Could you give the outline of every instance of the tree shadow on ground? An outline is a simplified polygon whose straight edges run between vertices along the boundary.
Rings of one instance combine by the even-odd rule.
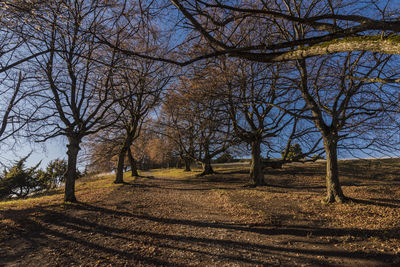
[[[400,201],[388,199],[376,199],[366,200],[362,199],[348,198],[349,201],[352,202],[359,204],[370,205],[384,207],[396,208],[400,208]]]
[[[91,214],[96,214],[105,217],[114,218],[115,222],[127,217],[134,221],[148,224],[157,223],[173,226],[185,226],[206,229],[225,229],[237,232],[249,232],[259,234],[266,237],[280,235],[299,237],[340,237],[349,235],[362,238],[375,237],[398,238],[399,228],[392,229],[388,236],[388,230],[342,229],[338,229],[323,227],[318,228],[305,225],[286,225],[278,228],[267,225],[246,225],[179,219],[154,217],[150,215],[119,211],[83,203],[66,206],[67,211],[82,211],[86,212],[85,216],[79,217],[64,211],[59,211],[46,207],[22,217],[17,215],[15,211],[2,211],[2,217],[14,221],[16,225],[14,232],[31,247],[35,249],[45,246],[56,247],[60,245],[64,247],[83,247],[91,250],[89,254],[95,261],[102,255],[116,255],[126,260],[148,264],[168,266],[173,264],[155,256],[149,257],[141,254],[140,250],[128,251],[120,249],[123,243],[136,243],[140,244],[141,240],[148,240],[152,245],[197,253],[235,261],[244,264],[263,264],[264,262],[245,257],[241,257],[230,253],[232,250],[269,255],[299,254],[304,257],[303,261],[308,261],[307,256],[314,256],[335,257],[353,259],[372,259],[377,260],[383,264],[398,259],[395,255],[383,252],[365,252],[338,250],[314,249],[307,249],[296,247],[289,247],[285,244],[279,245],[266,245],[248,241],[240,241],[232,239],[223,239],[196,236],[197,231],[188,232],[184,235],[180,234],[170,234],[130,228],[118,227],[118,224],[103,224],[95,220],[91,220],[85,217]],[[2,261],[6,263],[17,257],[25,257],[28,252],[25,250],[13,255],[3,250],[2,255]],[[203,248],[211,246],[215,248],[212,254],[207,250],[203,252]],[[17,230],[24,225],[30,225],[29,229],[22,231]],[[97,239],[115,241],[108,243],[97,243]],[[311,260],[315,263],[315,258]]]

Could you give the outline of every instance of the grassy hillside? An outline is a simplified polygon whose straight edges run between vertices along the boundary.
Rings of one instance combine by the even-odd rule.
[[[115,176],[111,174],[105,174],[103,175],[97,175],[84,177],[76,181],[76,193],[77,199],[82,202],[90,202],[100,198],[104,198],[113,190],[121,185],[114,184]],[[64,195],[64,187],[60,187],[23,199],[19,199],[0,202],[0,210],[32,208],[36,206],[47,205],[53,205],[62,203]],[[127,172],[124,179],[128,182],[134,180]]]
[[[87,266],[160,265],[243,265],[282,264],[286,266],[323,266],[376,266],[400,264],[400,178],[400,160],[396,159],[374,160],[340,161],[343,192],[352,200],[343,204],[326,204],[322,202],[325,194],[324,162],[288,164],[281,169],[265,169],[266,186],[254,188],[244,186],[248,180],[248,167],[241,165],[215,165],[216,174],[202,177],[195,176],[201,171],[186,172],[176,169],[161,169],[142,172],[143,176],[134,180],[126,175],[124,185],[113,185],[114,175],[101,175],[81,178],[77,181],[76,194],[80,203],[74,204],[63,203],[63,187],[39,196],[0,203],[0,266],[68,266],[83,265]]]

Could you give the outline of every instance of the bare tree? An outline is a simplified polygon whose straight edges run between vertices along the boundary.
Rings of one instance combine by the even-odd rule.
[[[0,74],[18,68],[20,72],[28,67],[24,64],[37,57],[45,54],[49,52],[49,50],[45,48],[35,46],[35,32],[39,31],[38,23],[40,23],[36,16],[43,5],[42,5],[41,1],[1,1],[0,6]]]
[[[282,109],[276,108],[277,105],[283,107],[296,102],[293,98],[288,101],[290,90],[282,84],[282,80],[281,76],[284,71],[281,65],[270,66],[244,61],[240,61],[236,63],[225,61],[225,67],[220,76],[224,78],[224,85],[220,86],[221,94],[226,96],[226,103],[229,108],[229,114],[232,121],[234,131],[240,140],[248,144],[251,148],[250,184],[257,185],[265,185],[261,152],[261,147],[263,143],[267,144],[267,149],[270,149],[272,144],[277,142],[272,141],[278,137],[289,124],[293,123],[293,118]]]
[[[181,156],[188,164],[190,159],[201,163],[203,167],[202,175],[214,173],[211,164],[211,160],[219,154],[224,152],[237,141],[232,133],[231,124],[226,107],[217,91],[209,82],[209,78],[214,69],[206,65],[201,70],[198,68],[194,71],[195,75],[182,78],[174,91],[170,91],[165,102],[164,110],[166,117],[163,123],[166,128],[164,133],[171,138],[179,147]]]
[[[28,65],[29,61],[49,51],[45,49],[30,49],[30,44],[34,41],[28,33],[32,28],[30,23],[34,19],[21,9],[22,4],[18,2],[0,3],[0,108],[0,142],[3,149],[7,139],[12,138],[16,140],[22,135],[21,130],[26,129],[27,124],[34,120],[38,107],[34,106],[34,102],[31,102],[31,98],[37,94],[38,88],[29,88],[31,84],[31,75],[28,71]],[[33,4],[25,7],[33,10],[37,9],[37,5]]]
[[[186,120],[183,114],[174,108],[176,104],[177,99],[172,96],[169,100],[168,98],[164,105],[158,123],[160,124],[161,134],[168,138],[174,145],[177,148],[180,159],[184,162],[185,167],[184,171],[191,171],[191,163],[196,159],[195,152],[195,141],[198,134],[195,125],[194,120]]]
[[[337,150],[341,143],[345,145],[346,140],[360,138],[363,132],[365,133],[368,125],[371,126],[371,122],[375,121],[374,125],[376,126],[384,110],[383,106],[388,103],[388,99],[386,99],[376,91],[369,84],[362,81],[357,81],[346,78],[349,76],[358,76],[366,78],[379,72],[380,68],[385,65],[387,58],[383,57],[377,58],[363,53],[355,54],[349,53],[344,57],[329,57],[313,62],[306,62],[306,60],[301,60],[297,62],[300,79],[296,81],[297,87],[301,92],[306,103],[310,111],[310,119],[315,125],[320,132],[323,139],[327,162],[327,173],[326,177],[327,189],[327,202],[342,202],[346,200],[341,188],[339,180],[338,163],[338,154]],[[358,150],[366,145],[358,145]]]
[[[115,101],[111,81],[118,58],[116,51],[108,49],[98,44],[91,32],[97,32],[105,29],[104,25],[107,21],[107,3],[102,1],[88,1],[84,0],[74,1],[65,0],[54,3],[48,3],[43,14],[48,22],[48,27],[42,29],[42,35],[37,37],[43,47],[47,48],[51,52],[37,59],[36,64],[38,73],[36,86],[46,89],[40,96],[43,112],[43,120],[36,128],[39,141],[44,141],[57,136],[65,136],[68,140],[67,150],[68,160],[68,165],[65,182],[65,194],[64,201],[76,202],[75,191],[75,186],[77,158],[81,143],[83,138],[104,128],[113,123],[107,117],[107,111]]]
[[[135,140],[139,136],[142,124],[151,110],[155,108],[159,101],[163,90],[168,83],[171,77],[167,72],[164,65],[154,62],[141,60],[137,61],[126,60],[127,66],[130,66],[130,69],[124,69],[120,70],[118,76],[113,79],[113,82],[118,84],[115,89],[116,95],[120,99],[109,111],[119,118],[117,122],[112,125],[112,129],[119,132],[123,131],[123,141],[119,144],[118,163],[115,183],[123,183],[123,172],[125,157],[127,155],[130,162],[133,177],[138,175],[135,166],[135,161],[130,148]]]
[[[368,51],[386,54],[400,54],[398,34],[400,30],[400,24],[397,18],[399,13],[394,1],[383,0],[362,2],[351,0],[340,1],[326,0],[294,1],[285,0],[271,1],[243,1],[229,2],[210,0],[170,0],[168,1],[141,1],[143,17],[149,18],[151,14],[158,14],[154,20],[166,31],[171,30],[171,39],[178,34],[180,43],[175,46],[168,55],[156,53],[146,53],[138,49],[133,49],[124,47],[103,37],[100,41],[128,55],[167,62],[183,66],[189,65],[196,61],[223,55],[247,59],[253,61],[269,63],[296,60],[323,55],[353,51]],[[297,40],[288,40],[280,36],[281,28],[309,28],[312,33]],[[234,37],[242,24],[254,26],[248,28],[248,34],[263,36],[267,34],[273,38],[262,38],[254,39],[251,43],[245,42],[241,39]],[[195,43],[200,43],[205,41],[210,49],[196,54],[191,53],[190,49],[181,49]],[[171,16],[177,16],[175,11],[171,10],[171,6],[175,7],[179,12],[180,17],[174,20],[176,24],[168,20]],[[168,24],[163,22],[158,17],[167,17]],[[186,53],[177,58],[177,51]]]

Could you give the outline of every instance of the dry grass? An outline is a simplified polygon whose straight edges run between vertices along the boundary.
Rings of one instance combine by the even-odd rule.
[[[323,204],[323,200],[325,192],[325,161],[305,164],[299,163],[288,164],[281,170],[268,169],[264,175],[269,186],[260,188],[245,188],[234,190],[213,190],[224,199],[233,203],[232,217],[246,214],[244,218],[252,217],[255,224],[266,222],[275,225],[289,224],[293,226],[313,225],[315,227],[326,227],[330,229],[339,229],[346,233],[336,237],[328,236],[322,238],[335,243],[340,243],[354,249],[384,251],[394,253],[400,253],[400,230],[399,225],[400,217],[400,159],[377,159],[373,160],[344,160],[339,162],[340,170],[340,177],[345,195],[351,198],[350,202],[342,204]],[[207,181],[241,179],[244,183],[247,178],[248,167],[240,166],[219,166],[215,170],[219,173],[207,176]],[[183,179],[193,178],[196,173],[189,173],[176,169],[165,169],[152,172],[154,176],[178,178]],[[360,237],[359,231],[366,233],[371,232],[370,236]]]
[[[130,249],[133,241],[139,247],[154,238],[153,251],[147,260],[160,257],[167,262],[174,259],[178,264],[181,257],[171,257],[169,249],[163,258],[156,253],[165,249],[161,245],[171,236],[170,244],[172,248],[182,240],[188,241],[183,250],[176,249],[176,253],[186,253],[187,262],[192,262],[197,242],[201,244],[207,240],[215,242],[215,233],[220,231],[222,240],[226,240],[222,247],[231,254],[233,250],[227,244],[236,244],[245,239],[242,249],[254,253],[253,249],[247,245],[250,241],[259,244],[267,243],[268,248],[279,248],[291,255],[289,260],[298,259],[297,251],[302,251],[308,262],[317,265],[348,266],[355,265],[362,266],[371,259],[370,266],[380,266],[384,263],[400,264],[400,179],[400,159],[380,160],[340,161],[340,170],[343,192],[353,200],[343,204],[326,204],[322,201],[325,194],[325,162],[289,164],[280,169],[267,169],[265,173],[266,186],[254,188],[244,187],[248,179],[248,166],[219,165],[215,167],[217,174],[195,177],[201,171],[185,172],[180,169],[161,169],[139,173],[143,176],[129,185],[113,185],[114,175],[105,175],[86,177],[77,181],[76,194],[80,203],[75,205],[63,204],[63,188],[56,189],[44,195],[31,198],[0,203],[0,239],[17,244],[24,242],[18,253],[11,246],[2,250],[11,262],[15,254],[31,255],[30,240],[40,234],[46,233],[42,238],[42,250],[35,258],[36,262],[47,263],[49,256],[46,250],[50,243],[59,250],[59,242],[63,242],[65,254],[76,248],[74,256],[60,255],[52,260],[65,266],[75,262],[69,257],[75,257],[76,262],[83,260],[90,265],[104,256],[113,257],[113,263],[130,262],[130,258],[124,259],[133,251],[111,252],[111,248],[119,247],[123,243]],[[261,260],[270,251],[266,249],[259,253]],[[89,256],[82,259],[82,248]],[[127,172],[125,181],[132,182]],[[134,237],[128,232],[136,228]],[[56,232],[59,239],[51,240]],[[148,255],[140,249],[139,255]],[[24,261],[28,266],[30,255]],[[205,255],[199,254],[199,262]],[[333,254],[337,258],[331,262]],[[206,248],[212,248],[211,242]],[[179,233],[179,239],[174,238]]]
[[[121,185],[114,184],[115,175],[111,174],[104,174],[98,175],[84,177],[76,181],[76,196],[79,201],[86,202],[93,201],[100,198],[104,198],[113,191],[113,190]],[[24,199],[13,200],[0,202],[0,210],[16,209],[14,210],[31,208],[44,205],[48,206],[61,204],[63,202],[64,192],[64,186],[59,188],[50,190],[46,192]],[[124,173],[124,179],[127,183],[135,179],[130,177],[129,173]]]
[[[166,169],[156,169],[150,170],[145,172],[146,175],[151,176],[164,177],[168,178],[183,179],[187,179],[195,177],[195,176],[201,172],[201,170],[199,169],[194,169],[193,168],[191,172],[186,172],[182,169],[173,168],[170,168]]]
[[[325,204],[323,200],[325,195],[325,162],[286,164],[283,169],[266,169],[265,177],[268,186],[256,188],[216,189],[214,191],[225,205],[230,206],[231,218],[249,225],[271,225],[291,229],[296,228],[309,229],[310,242],[320,242],[344,248],[349,251],[356,251],[370,253],[387,253],[400,256],[400,163],[400,159],[379,159],[375,160],[344,160],[339,162],[340,170],[340,178],[345,195],[352,200],[343,204]],[[226,167],[219,166],[216,170],[218,174],[206,176],[205,180],[210,182],[240,180],[244,185],[248,178],[248,168],[242,166]],[[168,173],[168,176],[181,179],[193,177],[178,170],[159,170],[156,176]]]

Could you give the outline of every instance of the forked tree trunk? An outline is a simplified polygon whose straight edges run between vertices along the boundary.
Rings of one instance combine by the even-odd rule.
[[[265,183],[263,169],[261,157],[261,142],[258,140],[254,140],[251,144],[251,156],[250,177],[250,184],[257,186],[264,185],[265,185]]]
[[[210,174],[214,174],[215,173],[211,165],[211,159],[206,159],[202,162],[202,166],[203,170],[201,174],[199,175],[202,176]]]
[[[342,191],[341,186],[339,180],[338,163],[337,152],[337,138],[324,137],[324,146],[326,154],[326,183],[327,193],[326,202],[331,203],[336,202],[341,203],[345,201],[346,199]]]
[[[132,177],[137,176],[139,176],[137,168],[136,162],[132,154],[130,147],[129,147],[127,151],[129,160],[130,161],[131,171],[131,175]]]
[[[77,175],[76,171],[77,165],[77,158],[79,150],[79,145],[80,141],[79,138],[73,137],[68,137],[69,143],[67,146],[67,152],[68,158],[67,169],[65,177],[65,188],[64,201],[67,202],[76,202],[75,189],[75,182]]]
[[[184,172],[185,171],[186,172],[190,172],[191,170],[191,160],[188,158],[183,158],[185,166]]]

